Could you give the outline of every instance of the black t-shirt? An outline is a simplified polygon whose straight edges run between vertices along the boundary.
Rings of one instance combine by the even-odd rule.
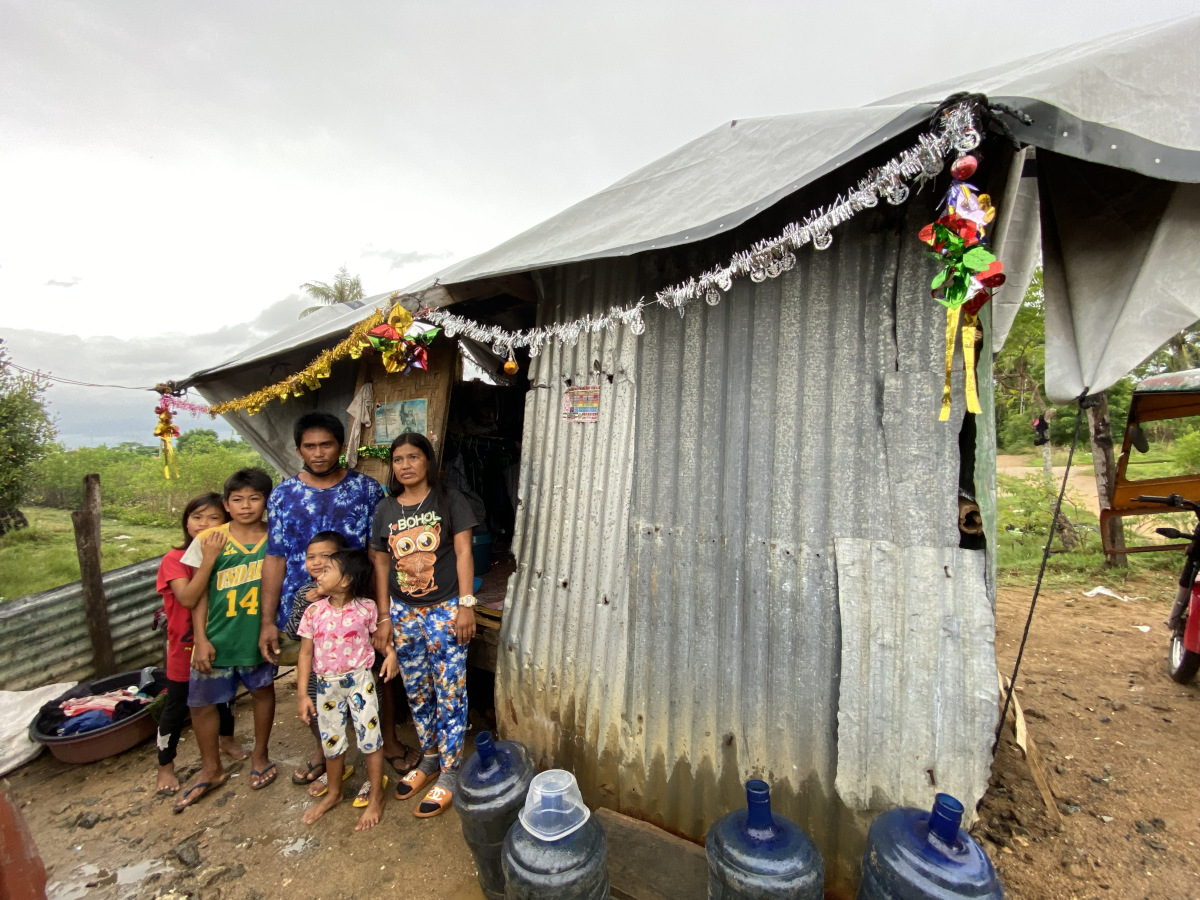
[[[413,606],[430,606],[457,596],[459,592],[454,535],[472,528],[478,523],[470,506],[460,492],[446,488],[444,500],[440,500],[432,490],[420,504],[404,506],[393,495],[382,499],[375,510],[370,545],[377,550],[390,553],[392,561],[389,588],[391,597]]]

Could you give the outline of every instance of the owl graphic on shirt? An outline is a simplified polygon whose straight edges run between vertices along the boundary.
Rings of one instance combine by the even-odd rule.
[[[441,523],[420,525],[392,533],[387,540],[396,568],[399,587],[406,594],[414,598],[420,598],[437,590],[434,568],[437,550],[440,544]]]

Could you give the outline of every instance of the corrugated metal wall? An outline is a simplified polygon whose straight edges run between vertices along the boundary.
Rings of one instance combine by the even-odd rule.
[[[91,678],[93,653],[84,612],[81,583],[75,583],[0,603],[0,690],[22,690],[63,681],[82,681]],[[152,664],[161,666],[164,661],[165,631],[150,631],[154,612],[162,603],[155,586],[160,559],[155,558],[104,573],[103,580],[118,671],[128,671]]]
[[[622,698],[627,641],[629,513],[632,485],[638,339],[622,329],[581,336],[576,346],[547,349],[531,367],[523,440],[517,525],[513,547],[518,563],[506,604],[498,676],[498,710],[507,733],[519,734],[543,764],[566,767],[575,771],[592,802],[617,808]],[[539,310],[539,322],[569,319],[636,297],[636,263],[623,260],[579,265],[552,272],[541,284],[544,298]],[[586,424],[564,422],[560,411],[565,388],[572,386],[600,386],[600,423]]]
[[[996,716],[991,613],[981,552],[958,550],[957,507],[961,398],[949,423],[937,422],[943,374],[945,312],[928,295],[929,267],[914,236],[931,212],[924,202],[904,210],[877,209],[842,227],[830,252],[801,251],[795,270],[760,284],[740,279],[718,306],[692,305],[685,316],[655,309],[640,340],[622,330],[537,359],[527,406],[515,577],[503,632],[499,706],[504,732],[530,744],[541,762],[575,770],[588,798],[699,840],[713,819],[744,802],[742,782],[753,775],[772,782],[777,807],[811,833],[825,854],[834,892],[852,889],[869,816],[857,808],[931,799],[924,757],[918,780],[898,758],[864,766],[864,758],[891,745],[875,738],[908,722],[930,722],[953,754],[933,766],[971,807],[986,785],[990,731]],[[950,588],[929,595],[927,577],[898,577],[891,594],[897,616],[925,618],[903,643],[843,635],[837,541],[862,541],[894,559],[920,547],[928,559],[961,559]],[[542,322],[573,317],[650,294],[662,275],[700,267],[698,247],[661,262],[621,260],[562,267],[546,275]],[[935,679],[962,678],[958,719],[930,714],[934,698],[907,683],[906,666],[936,667]],[[601,420],[596,426],[563,423],[559,405],[567,381],[602,385]],[[843,749],[839,744],[839,703],[875,724]],[[841,658],[847,640],[861,650],[847,684]],[[897,665],[897,681],[880,685],[872,674]],[[862,595],[879,596],[876,581]]]

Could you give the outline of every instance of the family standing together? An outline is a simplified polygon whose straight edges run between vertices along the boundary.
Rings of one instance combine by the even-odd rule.
[[[173,810],[181,812],[229,780],[221,756],[249,760],[251,790],[265,789],[279,777],[268,746],[275,710],[274,682],[281,659],[296,658],[298,715],[313,731],[313,750],[292,778],[319,801],[304,811],[304,822],[313,824],[342,799],[341,782],[354,771],[345,759],[350,728],[369,775],[353,803],[365,808],[355,830],[370,828],[379,822],[390,785],[384,762],[399,776],[392,796],[405,801],[424,793],[413,810],[418,817],[437,816],[452,803],[467,725],[466,653],[475,631],[472,530],[478,523],[465,497],[441,483],[432,444],[420,433],[403,433],[392,442],[387,487],[341,464],[345,429],[334,415],[310,412],[296,421],[293,441],[303,469],[277,486],[263,469],[245,468],[228,477],[222,493],[203,494],[189,502],[182,516],[183,544],[164,556],[157,580],[168,618],[167,699],[159,724],[157,789],[161,795],[179,795]],[[201,769],[184,789],[173,769],[179,736],[189,711],[201,757]],[[250,692],[255,744],[249,753],[234,739],[233,703],[240,685]],[[407,697],[420,746],[410,749],[396,738],[397,707]]]

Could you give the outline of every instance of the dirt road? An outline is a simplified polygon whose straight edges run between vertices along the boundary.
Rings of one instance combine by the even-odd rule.
[[[1012,740],[1002,740],[976,833],[997,864],[1010,900],[1160,900],[1200,898],[1200,784],[1192,774],[1192,756],[1200,746],[1199,690],[1170,682],[1164,669],[1170,576],[1123,586],[1119,592],[1151,599],[1083,598],[1091,583],[1050,589],[1039,604],[1017,692],[1032,734],[1043,754],[1064,816],[1052,820]],[[368,897],[479,899],[473,866],[452,811],[431,821],[413,818],[410,804],[390,802],[382,825],[362,835],[351,832],[357,815],[348,802],[310,829],[300,823],[306,795],[285,777],[306,753],[305,733],[293,715],[294,689],[290,677],[281,682],[273,752],[285,775],[266,791],[250,792],[243,768],[225,790],[177,816],[153,792],[153,747],[148,744],[104,764],[81,767],[60,765],[47,754],[9,777],[50,872],[52,898],[102,900],[186,895],[203,900],[240,900]],[[1032,588],[1000,589],[997,650],[1000,667],[1010,672]],[[186,731],[180,762],[195,763],[195,747]],[[189,854],[192,840],[199,864],[189,868],[178,859]],[[238,708],[240,730],[250,722],[244,701]]]
[[[1073,463],[1068,482],[1068,499],[1096,516],[1100,514],[1094,471],[1090,464],[1082,467]],[[1021,478],[1031,475],[1041,475],[1043,471],[1041,466],[1029,466],[1029,455],[997,455],[997,474],[1007,476]],[[1055,485],[1060,484],[1066,466],[1053,466]]]

